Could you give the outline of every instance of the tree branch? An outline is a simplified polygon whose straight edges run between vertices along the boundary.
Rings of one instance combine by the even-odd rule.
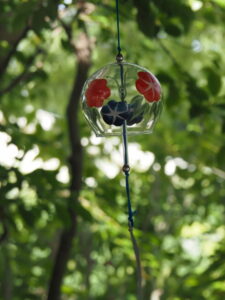
[[[2,222],[3,232],[0,237],[0,244],[3,243],[6,239],[8,235],[8,230],[6,225],[5,222]]]
[[[8,86],[7,86],[1,90],[0,91],[0,96],[1,96],[9,92],[14,88],[21,82],[26,80],[31,77],[34,73],[35,72],[28,72],[30,67],[33,63],[33,62],[38,54],[42,53],[44,51],[41,49],[37,49],[37,50],[34,55],[31,56],[28,61],[23,72],[16,77],[10,82]]]
[[[10,61],[12,57],[16,52],[18,46],[21,40],[23,40],[26,36],[30,28],[27,24],[21,33],[15,41],[12,46],[10,51],[7,54],[3,60],[0,64],[0,78],[4,75],[5,71],[7,68]]]
[[[8,235],[8,230],[5,220],[5,213],[3,207],[0,207],[0,221],[2,224],[3,231],[1,235],[0,236],[0,244],[4,242],[6,239]]]
[[[71,174],[71,187],[70,185],[71,196],[68,200],[68,209],[71,221],[69,226],[63,230],[62,234],[61,234],[58,248],[54,264],[48,292],[48,300],[60,300],[60,289],[64,274],[66,270],[66,265],[69,258],[70,250],[72,246],[72,242],[76,232],[77,216],[75,209],[75,203],[78,199],[79,192],[81,188],[82,178],[82,148],[80,140],[80,133],[78,119],[79,104],[81,91],[85,81],[90,67],[91,55],[90,41],[86,33],[82,33],[77,41],[75,45],[75,53],[77,57],[77,73],[76,73],[72,90],[66,112],[68,124],[69,137],[71,148],[71,155],[69,159]]]
[[[162,39],[157,38],[159,39],[156,39],[156,40],[165,53],[169,56],[174,65],[177,69],[182,75],[186,75],[186,73],[182,68],[176,59],[169,50],[164,44],[161,40]]]

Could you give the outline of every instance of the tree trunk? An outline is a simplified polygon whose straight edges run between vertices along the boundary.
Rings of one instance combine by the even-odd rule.
[[[75,202],[78,201],[79,192],[81,188],[82,180],[82,149],[80,139],[80,132],[79,128],[78,115],[80,96],[82,88],[87,77],[89,68],[90,68],[91,56],[90,42],[86,33],[82,33],[75,45],[75,51],[77,58],[77,70],[67,109],[68,130],[71,148],[71,155],[69,160],[71,173],[71,184],[70,188],[71,194],[70,199],[68,199],[68,209],[71,220],[69,226],[62,231],[60,238],[59,244],[54,263],[47,299],[50,300],[60,300],[61,296],[60,290],[64,274],[65,274],[67,262],[68,261],[73,239],[76,233],[77,215],[74,206]]]

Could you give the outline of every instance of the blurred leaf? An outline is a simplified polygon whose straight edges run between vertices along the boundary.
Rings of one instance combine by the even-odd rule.
[[[77,211],[78,215],[82,217],[82,219],[88,222],[92,222],[93,220],[93,218],[89,211],[82,206],[78,201],[75,205],[76,213]]]
[[[148,0],[138,1],[139,0],[134,0],[134,5],[136,6],[137,10],[137,22],[140,30],[147,36],[152,38],[156,36],[159,31],[160,28],[156,21],[156,17],[154,11],[152,10]]]
[[[182,29],[180,25],[172,22],[171,22],[165,25],[165,31],[169,34],[175,37],[177,37],[181,35],[182,33]]]
[[[73,47],[72,47],[70,42],[66,39],[61,39],[61,43],[64,49],[70,52],[75,50],[74,49]]]
[[[206,68],[205,71],[207,75],[208,85],[208,87],[213,96],[214,95],[218,94],[221,88],[222,84],[221,76],[214,70],[210,68]]]

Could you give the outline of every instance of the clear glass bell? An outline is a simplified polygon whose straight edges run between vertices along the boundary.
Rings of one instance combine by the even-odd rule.
[[[82,92],[82,108],[86,119],[97,136],[115,136],[122,135],[122,125],[126,121],[128,135],[144,134],[151,133],[156,122],[162,110],[161,89],[160,83],[154,75],[146,69],[134,64],[123,62],[107,65],[95,72],[85,83]]]

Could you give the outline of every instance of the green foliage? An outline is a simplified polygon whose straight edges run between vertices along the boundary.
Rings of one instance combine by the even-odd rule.
[[[83,181],[78,203],[71,201],[68,165],[70,150],[65,113],[76,65],[74,49],[65,32],[65,27],[70,25],[77,40],[84,26],[94,43],[91,72],[114,60],[116,50],[115,1],[89,1],[88,11],[80,14],[80,1],[3,1],[0,12],[0,66],[26,26],[30,27],[16,48],[5,71],[0,76],[0,234],[2,238],[0,255],[1,299],[8,300],[45,299],[61,230],[70,226],[68,206],[72,206],[78,215],[77,230],[61,289],[63,299],[73,300],[102,299],[119,299],[134,300],[136,291],[135,260],[127,228],[126,201],[123,176],[120,171],[122,163],[121,139],[117,138],[100,139],[94,137],[80,112],[79,123],[84,154]],[[225,119],[224,52],[223,48],[224,34],[225,6],[223,0],[201,1],[156,0],[148,1],[121,1],[121,27],[122,49],[127,61],[137,63],[151,70],[159,79],[163,87],[164,108],[160,119],[151,136],[138,136],[130,139],[130,151],[132,202],[137,211],[135,219],[135,232],[140,247],[144,278],[144,299],[155,299],[158,294],[160,300],[209,300],[220,300],[225,298],[225,267],[224,263],[225,249],[224,201],[225,197]],[[13,87],[9,86],[22,72],[23,76]]]

